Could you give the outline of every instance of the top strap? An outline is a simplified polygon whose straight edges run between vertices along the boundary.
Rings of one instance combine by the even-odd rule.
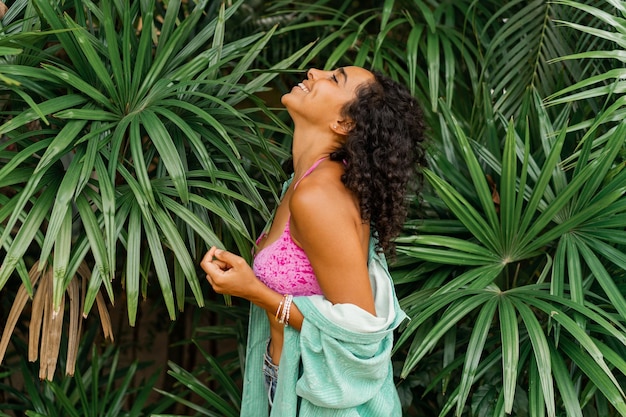
[[[295,183],[294,187],[294,191],[298,185],[302,179],[303,179],[307,176],[323,161],[329,157],[323,157],[319,159],[304,173],[304,175]]]

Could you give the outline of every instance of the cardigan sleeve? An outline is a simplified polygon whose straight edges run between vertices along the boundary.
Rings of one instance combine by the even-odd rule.
[[[321,296],[298,297],[294,301],[304,316],[300,337],[300,353],[303,372],[296,386],[297,394],[316,406],[330,408],[351,408],[367,403],[381,391],[382,386],[392,379],[390,361],[393,342],[393,331],[406,316],[399,307],[391,279],[384,258],[379,254],[371,253],[369,267],[370,280],[374,294],[377,315],[374,316],[351,304],[333,304]]]
[[[348,337],[342,340],[330,335],[312,321],[304,319],[300,337],[300,348],[302,368],[302,375],[296,385],[296,394],[317,407],[336,409],[352,408],[366,403],[376,396],[390,376],[390,354],[392,346],[392,331],[381,333],[378,340],[368,340],[364,342]]]

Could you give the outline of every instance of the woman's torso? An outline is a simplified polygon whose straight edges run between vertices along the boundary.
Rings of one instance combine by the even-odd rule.
[[[257,277],[270,288],[282,294],[303,295],[323,294],[308,257],[304,251],[297,243],[299,238],[292,236],[291,225],[290,200],[299,182],[311,173],[324,158],[312,166],[302,178],[288,187],[277,209],[269,231],[261,235],[257,242],[257,248],[253,264],[253,269]],[[282,351],[283,325],[274,320],[273,313],[267,313],[270,326],[270,344],[268,348],[274,364],[278,365]],[[369,224],[361,222],[362,228],[359,233],[364,258],[367,259],[369,239]],[[323,182],[326,186],[331,181],[341,181],[340,172],[329,166],[330,171],[325,174],[320,173]],[[350,197],[337,202],[338,205],[347,204],[359,204]],[[298,271],[292,276],[289,271]],[[354,222],[352,218],[344,221]],[[358,207],[354,208],[358,216]],[[343,211],[338,208],[337,212]]]
[[[323,294],[305,251],[297,245],[291,237],[289,219],[285,223],[283,231],[278,238],[265,246],[256,253],[253,265],[254,274],[270,288],[282,294],[290,294],[296,296]],[[261,236],[259,241],[268,240],[267,236]]]
[[[296,183],[289,187],[277,209],[275,218],[268,233],[262,234],[257,241],[258,249],[254,257],[253,268],[256,276],[271,289],[283,294],[290,294],[296,296],[302,296],[322,294],[322,292],[309,259],[303,249],[296,244],[290,232],[290,215],[288,207],[289,198],[297,187],[298,183],[316,169],[319,164],[327,158],[322,158],[315,162]]]

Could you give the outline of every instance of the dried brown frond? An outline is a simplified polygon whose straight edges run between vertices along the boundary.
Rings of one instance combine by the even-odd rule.
[[[45,279],[45,271],[35,292],[35,293],[32,305],[29,329],[28,358],[29,361],[33,362],[37,360],[39,355],[39,349],[42,325],[44,318],[45,302],[48,291],[47,286],[49,285],[49,281]],[[45,344],[44,339],[40,343]]]
[[[105,338],[109,338],[112,342],[114,339],[111,320],[110,316],[106,307],[106,302],[105,304],[104,298],[101,293],[98,293],[96,297],[96,302],[103,331]]]
[[[30,297],[23,283],[18,290],[5,325],[0,343],[0,364],[3,361],[9,342],[19,318],[26,304]],[[31,284],[31,288],[35,286],[40,278],[41,274],[38,270],[38,262],[36,262],[29,272],[29,276]]]
[[[51,336],[49,325],[51,313],[51,306],[52,304],[50,295],[52,293],[50,280],[48,278],[50,274],[46,272],[43,276],[35,298],[36,299],[39,294],[42,294],[43,313],[41,329],[41,344],[39,353],[40,359],[39,378],[52,380],[53,375],[48,378],[48,351],[47,346],[49,345]],[[29,343],[29,352],[32,347]]]
[[[112,329],[112,325],[106,304],[103,297],[100,292],[96,296],[96,303],[99,315],[104,336],[112,341],[114,340]],[[91,278],[91,271],[85,264],[81,264],[76,272],[83,277],[83,294],[85,294],[87,285],[86,281]],[[83,301],[84,304],[84,298]]]
[[[51,268],[45,267],[39,270],[39,264],[35,263],[29,272],[30,279],[34,294],[31,311],[28,340],[28,360],[32,362],[40,359],[39,378],[52,380],[56,369],[62,336],[66,305],[66,299],[69,303],[68,312],[69,316],[67,360],[65,369],[66,375],[74,375],[76,361],[82,326],[82,314],[87,288],[87,282],[91,277],[91,271],[85,263],[81,264],[76,275],[72,277],[63,295],[58,310],[53,311],[53,272]],[[0,341],[0,364],[3,359],[13,332],[29,298],[26,288],[22,285],[18,290]],[[112,324],[104,298],[99,291],[96,296],[96,302],[104,337],[113,340]]]
[[[80,301],[80,292],[78,283],[76,279],[72,279],[67,289],[69,300],[70,309],[69,313],[68,346],[66,366],[65,371],[67,375],[73,376],[75,372],[75,366],[80,338],[81,326],[82,322],[80,319],[81,310]]]

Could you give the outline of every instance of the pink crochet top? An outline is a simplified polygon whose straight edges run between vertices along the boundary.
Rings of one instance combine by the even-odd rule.
[[[271,289],[283,294],[290,294],[296,296],[318,295],[322,292],[309,260],[304,250],[295,243],[290,234],[290,215],[284,230],[278,239],[265,247],[256,254],[253,263],[253,269],[256,276]],[[314,163],[294,186],[294,190],[300,181],[316,168],[326,158],[322,158]],[[266,236],[265,232],[258,238],[257,243]]]

